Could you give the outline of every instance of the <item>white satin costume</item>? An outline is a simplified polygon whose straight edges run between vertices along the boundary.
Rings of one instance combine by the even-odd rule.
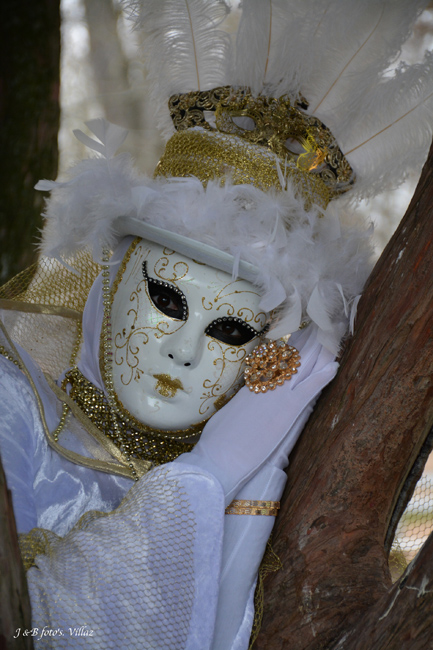
[[[257,395],[244,388],[208,421],[194,450],[148,472],[137,482],[75,464],[52,449],[45,436],[40,408],[30,381],[17,366],[0,354],[1,456],[12,498],[19,534],[39,527],[45,546],[27,575],[32,607],[33,625],[39,629],[33,640],[36,648],[113,648],[173,650],[247,650],[254,614],[253,600],[257,571],[275,518],[268,516],[224,515],[225,508],[234,499],[279,500],[286,480],[283,469],[322,388],[334,377],[337,367],[332,354],[317,343],[315,330],[310,327],[293,335],[291,340],[301,354],[301,365],[297,374],[273,391]],[[97,342],[102,317],[100,280],[96,281],[87,303],[83,321],[85,348],[78,365],[85,376],[98,386],[98,347]],[[50,432],[57,427],[62,408],[39,368],[23,349],[18,350],[37,390]],[[67,448],[91,458],[92,448],[65,432]],[[125,246],[119,246],[121,260]]]

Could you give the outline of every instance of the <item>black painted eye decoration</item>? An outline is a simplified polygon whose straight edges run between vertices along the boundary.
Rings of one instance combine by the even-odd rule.
[[[268,325],[264,327],[262,331],[259,332],[240,318],[232,317],[227,316],[227,317],[218,318],[208,325],[205,331],[205,334],[224,343],[237,346],[241,346],[255,338],[261,336],[269,329]]]
[[[172,319],[186,321],[188,318],[188,305],[184,294],[174,285],[148,276],[147,271],[147,263],[143,260],[142,267],[143,278],[147,281],[148,292],[155,307],[164,314]]]

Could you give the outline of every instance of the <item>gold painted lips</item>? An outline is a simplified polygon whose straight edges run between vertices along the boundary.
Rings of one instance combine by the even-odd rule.
[[[162,396],[171,398],[175,396],[178,390],[183,390],[183,385],[179,378],[173,379],[169,374],[154,374],[153,376],[157,381],[155,388],[157,392],[161,394]]]

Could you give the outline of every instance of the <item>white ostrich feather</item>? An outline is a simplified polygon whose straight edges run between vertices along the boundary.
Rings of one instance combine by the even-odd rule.
[[[368,197],[397,186],[406,176],[410,169],[419,169],[425,160],[432,137],[433,129],[433,53],[428,52],[425,56],[423,63],[410,66],[401,65],[392,77],[371,88],[360,103],[360,115],[353,122],[352,127],[344,139],[344,152],[355,171],[357,179],[352,192],[353,196]]]
[[[250,85],[255,93],[263,91],[276,97],[284,94],[295,95],[301,91],[310,103],[311,113],[325,116],[338,109],[339,102],[362,94],[364,83],[371,84],[374,76],[387,67],[398,54],[420,12],[428,4],[426,0],[336,0],[244,0],[242,15],[237,35],[234,80],[238,85]]]
[[[399,54],[403,43],[407,40],[414,23],[420,12],[428,3],[424,0],[342,0],[327,1],[327,10],[315,37],[319,54],[316,58],[313,73],[310,77],[305,79],[307,98],[310,102],[310,112],[322,119],[326,123],[331,121],[335,111],[341,119],[364,93]]]
[[[230,80],[232,84],[249,86],[254,94],[262,92],[271,95],[278,96],[285,94],[296,96],[300,88],[300,79],[311,73],[311,65],[314,59],[310,50],[307,60],[300,51],[306,44],[306,38],[310,40],[309,47],[315,43],[309,37],[317,24],[314,0],[306,0],[302,2],[295,2],[291,0],[245,0],[242,4],[242,14],[237,34],[234,66]]]
[[[227,33],[217,28],[230,10],[223,0],[124,0],[125,9],[133,20],[142,38],[142,50],[151,88],[151,94],[159,124],[165,135],[170,135],[173,130],[167,107],[167,101],[171,95],[197,90],[207,90],[225,83],[230,55],[231,40]]]

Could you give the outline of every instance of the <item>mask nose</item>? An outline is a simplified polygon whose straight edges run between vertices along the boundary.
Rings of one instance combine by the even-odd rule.
[[[164,342],[161,348],[161,354],[171,359],[176,365],[186,367],[193,367],[197,365],[201,357],[203,345],[204,331],[201,323],[187,323],[180,330],[167,337],[167,341]]]

